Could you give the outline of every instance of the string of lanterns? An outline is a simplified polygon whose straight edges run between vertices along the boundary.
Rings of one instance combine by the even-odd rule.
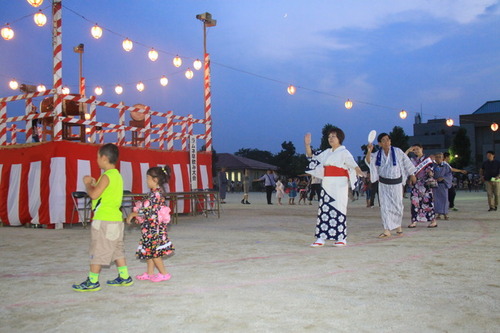
[[[0,31],[1,37],[6,40],[13,40],[15,33],[8,22]],[[36,25],[42,27],[47,23],[47,18],[40,8],[32,17]],[[90,29],[92,37],[99,40],[103,35],[103,30],[96,22]],[[126,52],[130,52],[134,46],[134,42],[127,37],[122,42],[122,47]],[[148,58],[154,62],[158,60],[159,54],[157,50],[151,48],[148,53]],[[173,65],[178,68],[182,65],[182,58],[177,54],[173,59]],[[28,3],[34,7],[40,7],[44,0],[27,0]],[[193,63],[193,68],[199,71],[202,67],[202,62],[197,58]],[[9,82],[9,87],[13,90],[17,90],[19,86],[18,82],[14,79]],[[288,94],[293,95],[297,92],[297,88],[290,84],[287,88]],[[192,79],[195,75],[189,67],[184,74],[187,79]],[[144,82],[140,81],[136,84],[136,89],[140,92],[144,91],[145,87]],[[344,104],[346,109],[350,110],[354,106],[353,102],[348,98]],[[160,84],[167,87],[169,80],[164,74],[160,79]],[[94,88],[94,93],[99,96],[103,93],[103,88],[99,85]],[[115,86],[115,93],[119,95],[124,91],[122,86],[119,84]],[[403,109],[399,113],[400,119],[406,119],[408,115],[407,111]],[[47,89],[43,84],[37,85],[37,91],[42,92]],[[490,126],[493,132],[498,130],[498,124],[492,123]],[[446,121],[446,125],[451,127],[454,123],[453,119],[449,118]],[[66,8],[85,20],[90,21],[83,16],[64,6]],[[63,94],[69,94],[69,87],[63,87]],[[106,30],[119,36],[121,35],[106,28]],[[145,46],[146,45],[136,42],[137,44]],[[167,52],[160,51],[164,53],[169,53]],[[386,108],[394,109],[389,107]],[[332,94],[324,93],[330,95]]]
[[[37,26],[44,26],[47,22],[47,18],[41,9],[32,16]],[[9,23],[7,23],[4,28],[1,29],[1,35],[5,40],[9,40],[13,39],[15,34]],[[98,39],[103,36],[103,28],[96,23],[91,27],[90,32],[93,38]],[[122,47],[126,52],[130,52],[133,48],[134,42],[127,37],[122,42]],[[148,58],[153,62],[158,60],[159,56],[159,52],[155,48],[151,48],[148,53]],[[179,55],[175,55],[172,62],[175,67],[177,68],[181,67],[183,62],[181,57]],[[200,70],[204,64],[197,58],[193,63],[193,68],[196,70]],[[185,77],[190,80],[194,77],[194,72],[188,67],[184,73]],[[39,7],[43,2],[43,0],[27,0],[33,7]],[[9,82],[9,87],[15,91],[19,86],[18,82],[14,79]],[[160,84],[163,86],[167,86],[169,82],[168,78],[164,74],[160,79]],[[144,91],[145,87],[144,83],[141,81],[136,84],[136,89],[140,92]],[[97,86],[94,90],[96,95],[100,95],[104,92],[102,86]],[[118,94],[123,94],[123,87],[120,85],[116,85],[114,91]],[[44,85],[41,84],[37,86],[37,91],[45,91],[46,89]],[[86,18],[72,10],[63,6],[82,18],[88,21]],[[69,93],[69,87],[63,87],[63,93]],[[17,21],[25,18],[31,16],[31,14],[16,20]],[[107,29],[106,30],[114,34],[119,35],[119,34]],[[144,45],[145,44],[135,42],[140,45]]]

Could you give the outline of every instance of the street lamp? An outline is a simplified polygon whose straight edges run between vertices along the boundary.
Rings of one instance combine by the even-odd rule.
[[[196,18],[202,22],[203,22],[203,34],[204,56],[204,67],[205,71],[204,76],[204,95],[205,117],[205,147],[208,152],[212,151],[212,136],[211,129],[212,125],[211,110],[211,94],[210,71],[210,63],[209,54],[207,53],[206,40],[206,31],[207,27],[212,27],[216,26],[217,21],[213,19],[211,14],[207,12],[196,15]]]
[[[82,98],[85,94],[85,87],[83,75],[83,62],[84,44],[79,44],[73,48],[74,52],[79,54],[79,93]]]

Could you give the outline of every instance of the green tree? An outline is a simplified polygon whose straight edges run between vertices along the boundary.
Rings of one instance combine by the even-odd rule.
[[[404,151],[405,151],[410,147],[408,142],[409,140],[409,136],[405,134],[403,127],[395,126],[391,132],[389,134],[391,137],[391,145],[399,148]]]
[[[450,164],[454,167],[459,169],[463,169],[464,167],[468,166],[471,160],[471,145],[469,137],[467,135],[467,130],[464,128],[459,128],[454,138],[453,139],[452,144],[449,150],[450,154],[452,158]]]
[[[242,148],[236,152],[235,155],[238,156],[247,158],[259,161],[265,163],[269,164],[273,164],[274,160],[273,162],[274,157],[272,153],[268,151],[259,150],[259,149]]]
[[[281,144],[282,149],[279,153],[275,155],[274,160],[274,165],[278,166],[281,174],[288,176],[296,176],[304,173],[305,168],[307,163],[307,159],[305,158],[305,154],[297,154],[296,149],[293,143],[289,141],[287,143],[286,141]]]

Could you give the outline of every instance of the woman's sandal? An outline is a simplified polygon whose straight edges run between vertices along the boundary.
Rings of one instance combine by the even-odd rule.
[[[439,226],[436,224],[431,224],[427,226],[429,227],[427,228],[435,228]]]
[[[380,238],[386,238],[392,236],[390,234],[388,235],[384,233],[382,233],[377,237]]]
[[[408,225],[408,228],[416,228],[417,224],[415,223],[410,223],[412,224]]]
[[[398,231],[396,232],[397,236],[402,236],[403,235],[403,231]]]

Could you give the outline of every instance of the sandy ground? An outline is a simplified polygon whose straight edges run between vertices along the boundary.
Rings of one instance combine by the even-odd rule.
[[[440,221],[438,228],[428,229],[424,223],[415,229],[406,229],[409,219],[409,200],[405,199],[404,236],[378,240],[376,236],[382,231],[379,210],[366,208],[364,199],[350,203],[348,214],[348,246],[343,248],[332,247],[312,248],[308,246],[313,240],[316,206],[266,205],[264,193],[250,193],[251,205],[241,205],[241,193],[229,194],[220,219],[214,216],[181,216],[178,224],[171,227],[170,236],[176,247],[176,254],[165,261],[173,279],[165,282],[136,281],[132,287],[103,287],[100,292],[80,293],[72,291],[70,284],[83,281],[88,271],[87,251],[90,231],[79,226],[57,230],[6,227],[0,228],[0,286],[1,290],[0,325],[1,332],[258,332],[466,332],[498,332],[500,324],[500,212],[487,212],[486,193],[459,192],[455,201],[459,211],[451,213],[450,221]],[[130,270],[134,276],[145,271],[145,264],[135,259],[134,254],[139,236],[139,229],[126,231],[126,248]],[[116,268],[103,268],[101,283],[116,276]]]

